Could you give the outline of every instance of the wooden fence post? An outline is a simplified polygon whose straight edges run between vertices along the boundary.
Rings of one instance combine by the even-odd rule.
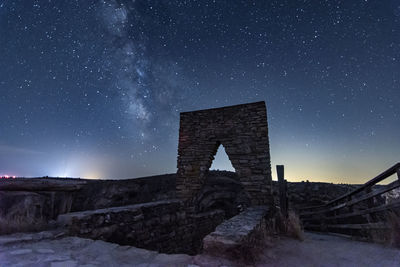
[[[353,206],[354,205],[352,205],[348,207],[349,212],[353,212],[354,211]],[[347,203],[351,202],[352,198],[352,196],[349,196],[347,199]]]
[[[368,222],[369,223],[378,221],[377,220],[377,216],[376,218],[375,214],[370,213],[366,215]],[[374,206],[374,201],[375,197],[368,199],[367,202],[368,209],[372,209]],[[372,192],[372,187],[370,186],[366,188],[366,194],[368,194]]]
[[[288,186],[286,178],[284,181],[285,181],[285,201],[286,213],[288,214],[289,205],[288,194]]]
[[[276,167],[277,171],[278,181],[279,186],[280,206],[281,211],[283,215],[287,217],[288,213],[287,197],[286,186],[284,178],[284,165],[277,165]]]

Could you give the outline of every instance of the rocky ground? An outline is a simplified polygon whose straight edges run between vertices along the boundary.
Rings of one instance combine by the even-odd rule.
[[[204,266],[246,266],[242,263],[233,262],[223,258],[214,257],[202,254],[195,256],[191,256],[183,254],[175,254],[169,255],[127,246],[121,246],[111,243],[74,237],[62,237],[60,233],[54,232],[45,232],[33,234],[17,234],[6,236],[0,236],[0,266],[26,266],[45,267],[104,266],[183,266],[187,267]],[[376,244],[353,241],[341,237],[306,233],[304,242],[286,238],[274,239],[262,250],[259,260],[253,266],[391,266],[397,266],[400,261],[400,250]]]

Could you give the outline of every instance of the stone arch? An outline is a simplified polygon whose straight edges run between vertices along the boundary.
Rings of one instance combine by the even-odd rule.
[[[217,209],[225,211],[225,217],[229,218],[235,215],[245,207],[249,206],[249,198],[245,193],[241,184],[238,179],[237,174],[225,171],[212,171],[207,175],[205,183],[194,202],[195,209],[199,212],[205,212]]]
[[[265,101],[253,103],[198,111],[181,113],[180,120],[179,142],[178,151],[177,196],[186,201],[193,202],[201,188],[218,148],[222,143],[245,191],[248,195],[252,204],[267,204],[272,202],[271,183],[272,185],[267,120]]]

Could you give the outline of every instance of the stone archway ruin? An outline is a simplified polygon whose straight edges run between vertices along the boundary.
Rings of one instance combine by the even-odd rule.
[[[273,199],[271,189],[272,185],[267,118],[265,101],[252,103],[181,113],[180,120],[178,155],[178,172],[176,184],[177,196],[181,199],[189,203],[193,202],[203,185],[205,177],[211,165],[218,148],[222,143],[229,158],[252,205],[272,204]]]

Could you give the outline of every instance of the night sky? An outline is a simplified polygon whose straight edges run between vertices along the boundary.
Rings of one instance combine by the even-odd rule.
[[[274,176],[276,164],[285,164],[286,179],[297,181],[365,182],[400,160],[400,0],[344,1],[260,1],[216,0],[180,1],[142,0],[18,1],[0,0],[0,174],[23,176],[60,176],[98,178],[124,178],[176,172],[179,112],[266,100],[268,114],[270,145]],[[214,168],[228,168],[228,162],[218,157]]]

